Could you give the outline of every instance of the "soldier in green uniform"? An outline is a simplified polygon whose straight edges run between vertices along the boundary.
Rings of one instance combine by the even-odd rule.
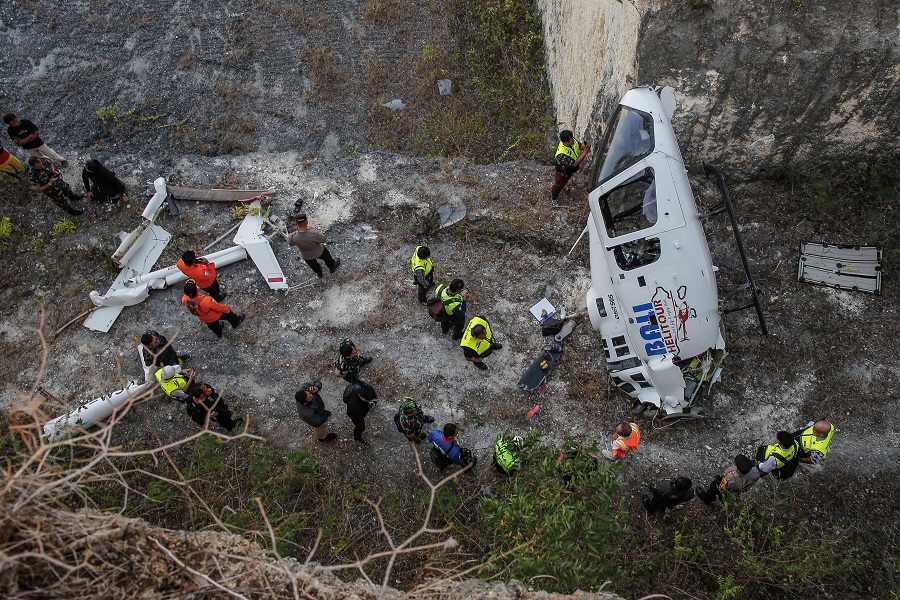
[[[371,362],[372,358],[368,357],[364,357],[360,355],[353,341],[346,339],[342,339],[339,346],[340,360],[335,361],[334,376],[341,377],[348,382],[358,381],[361,367]]]
[[[71,215],[81,215],[84,211],[68,204],[67,200],[79,200],[85,198],[84,194],[76,195],[62,177],[52,162],[48,160],[43,160],[37,157],[31,157],[28,161],[29,168],[28,173],[32,183],[38,187],[32,191],[36,193],[44,193],[58,206]]]

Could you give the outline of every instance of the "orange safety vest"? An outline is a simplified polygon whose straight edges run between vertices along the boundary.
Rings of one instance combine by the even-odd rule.
[[[210,287],[216,279],[216,272],[214,263],[204,264],[200,263],[199,260],[190,266],[186,265],[180,258],[176,264],[177,268],[181,271],[190,279],[194,279],[198,287],[202,289]]]
[[[612,453],[615,458],[621,458],[625,456],[628,451],[637,451],[640,439],[640,428],[634,423],[630,423],[630,427],[632,432],[630,436],[626,438],[618,436],[614,439],[614,443],[617,447]]]
[[[201,322],[208,323],[216,322],[221,319],[223,314],[231,313],[230,308],[213,300],[210,296],[199,291],[196,297],[191,298],[185,294],[182,298],[182,303],[192,314],[197,315]]]

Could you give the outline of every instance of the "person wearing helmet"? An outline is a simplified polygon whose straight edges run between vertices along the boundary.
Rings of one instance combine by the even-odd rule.
[[[172,398],[183,403],[188,396],[188,391],[193,381],[195,374],[194,369],[184,369],[179,365],[166,365],[156,371],[155,376],[161,388],[167,397]]]

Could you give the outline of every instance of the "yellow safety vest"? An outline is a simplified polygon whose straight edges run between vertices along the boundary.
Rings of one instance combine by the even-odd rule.
[[[573,138],[573,144],[570,146],[565,145],[564,143],[560,141],[556,151],[555,156],[559,156],[560,154],[564,154],[570,157],[573,161],[577,159],[579,155],[580,151],[580,145],[578,141]]]
[[[417,246],[411,258],[411,268],[414,275],[418,269],[423,269],[426,277],[432,272],[433,266],[431,257],[424,259],[420,259],[418,256],[418,251],[421,246]]]
[[[777,443],[767,446],[765,454],[766,461],[769,457],[774,455],[776,459],[776,469],[781,469],[796,456],[798,449],[798,444],[793,443],[789,449],[784,449]]]
[[[830,430],[825,439],[821,439],[814,433],[814,424],[802,432],[800,439],[801,446],[804,453],[808,454],[814,451],[820,452],[823,456],[826,455],[836,427],[832,424]]]
[[[489,349],[491,345],[492,335],[490,327],[487,321],[480,317],[476,316],[471,319],[464,332],[460,343],[460,347],[467,347],[475,351],[479,356]],[[471,332],[474,327],[479,324],[484,326],[486,330],[486,335],[485,339],[480,339],[473,336]]]
[[[155,376],[160,385],[161,389],[163,390],[167,397],[171,397],[172,392],[182,389],[186,382],[185,376],[178,374],[167,381],[162,381],[162,370],[161,368],[156,371]]]
[[[441,285],[435,290],[441,300],[444,304],[444,307],[447,314],[452,314],[454,309],[464,301],[462,295],[463,294],[450,294],[449,285]]]

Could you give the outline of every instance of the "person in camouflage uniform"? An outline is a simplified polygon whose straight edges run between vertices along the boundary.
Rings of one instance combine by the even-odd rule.
[[[427,434],[423,432],[424,425],[434,423],[434,417],[426,415],[419,405],[410,397],[404,397],[401,403],[398,411],[399,417],[399,426],[408,440],[416,444],[419,444],[426,439]]]
[[[38,187],[32,191],[36,193],[44,193],[58,206],[71,215],[79,215],[83,213],[82,209],[76,208],[68,204],[67,200],[79,200],[85,198],[84,194],[76,195],[61,176],[53,163],[33,156],[28,161],[29,168],[28,173],[32,183]]]
[[[348,382],[354,382],[359,380],[359,375],[361,367],[371,362],[373,358],[364,357],[359,354],[355,345],[350,339],[342,339],[339,346],[340,360],[335,361],[334,376],[341,377]]]

